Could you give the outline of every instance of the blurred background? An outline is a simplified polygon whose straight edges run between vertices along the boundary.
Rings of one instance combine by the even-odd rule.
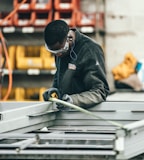
[[[70,27],[76,27],[83,33],[96,40],[102,47],[104,51],[106,69],[107,73],[107,78],[110,86],[111,92],[119,90],[128,90],[140,92],[143,91],[144,85],[144,66],[143,68],[144,47],[144,1],[142,0],[64,0],[0,0],[0,76],[0,100],[13,101],[42,101],[42,92],[51,86],[52,81],[55,70],[54,58],[52,54],[46,51],[44,46],[43,33],[44,28],[48,22],[57,19],[63,19],[68,23]]]

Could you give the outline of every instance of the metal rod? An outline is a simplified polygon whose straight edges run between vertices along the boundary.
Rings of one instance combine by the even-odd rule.
[[[130,124],[124,125],[124,128],[128,130],[130,130],[135,129],[140,127],[144,127],[144,120],[140,120],[142,121],[137,121]]]
[[[16,148],[16,151],[19,152],[22,150],[23,150],[29,146],[30,145],[34,143],[38,143],[39,141],[39,136],[37,134],[35,138],[31,138],[24,141],[23,142],[20,146],[21,147]]]

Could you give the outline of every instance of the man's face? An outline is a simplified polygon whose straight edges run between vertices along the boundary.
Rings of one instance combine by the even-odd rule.
[[[57,56],[63,56],[67,54],[69,50],[69,41],[66,37],[66,39],[62,44],[58,42],[55,44],[49,47],[45,44],[46,49],[53,54]]]

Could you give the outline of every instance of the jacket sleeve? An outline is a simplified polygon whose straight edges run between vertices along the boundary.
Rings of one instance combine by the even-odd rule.
[[[73,100],[74,104],[84,108],[95,105],[106,100],[106,98],[109,92],[109,87],[106,78],[105,66],[104,61],[104,57],[103,52],[100,46],[96,48],[98,49],[93,50],[94,48],[89,49],[86,51],[87,53],[83,55],[87,57],[85,58],[81,58],[83,59],[82,66],[84,74],[84,84],[86,89],[85,91],[78,94],[74,94],[70,96]]]

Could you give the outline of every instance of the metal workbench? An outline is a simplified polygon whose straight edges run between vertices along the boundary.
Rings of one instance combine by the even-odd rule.
[[[67,111],[58,111],[56,108],[54,103],[48,102],[1,102],[0,105],[0,159],[28,159],[35,160],[33,159],[70,160],[129,160],[143,160],[144,158],[144,110],[144,101],[110,101],[110,100],[88,109],[90,111],[106,119],[105,120],[95,118],[75,110]],[[107,119],[122,124],[122,127],[110,124]]]

